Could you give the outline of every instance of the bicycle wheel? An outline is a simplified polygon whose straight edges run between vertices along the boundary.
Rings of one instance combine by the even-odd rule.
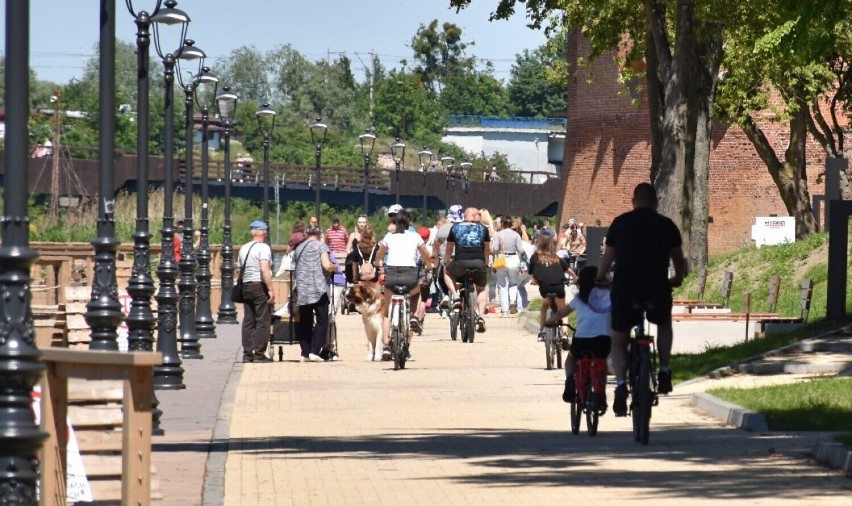
[[[461,299],[460,306],[457,310],[457,316],[459,329],[461,336],[462,342],[466,343],[468,339],[468,334],[467,330],[469,322],[467,316],[466,297]]]
[[[582,409],[580,408],[579,399],[575,394],[575,402],[571,402],[571,432],[575,435],[579,433],[582,413]]]
[[[586,414],[586,423],[589,436],[595,436],[597,433],[599,417],[599,402],[598,395],[592,391],[592,378],[586,378],[585,398],[587,401],[584,410]]]
[[[327,349],[336,351],[338,350],[336,321],[329,321],[328,332],[326,344]]]
[[[651,381],[649,348],[646,346],[640,346],[637,351],[637,366],[634,374],[633,403],[632,413],[634,430],[634,440],[646,446],[649,440],[649,426],[651,414]]]
[[[459,317],[457,311],[453,310],[449,315],[450,333],[451,340],[455,341],[458,339],[459,327]]]
[[[399,343],[399,348],[397,352],[399,368],[404,370],[406,363],[408,351],[407,350],[408,346],[407,331],[406,329],[401,329],[397,332],[400,336]]]
[[[467,307],[466,318],[468,319],[467,332],[467,343],[473,343],[474,341],[477,325],[476,304],[476,290],[470,290],[466,295],[467,299]]]
[[[391,331],[391,352],[392,358],[394,365],[394,370],[398,370],[400,367],[400,363],[399,344],[400,338],[399,331],[397,327],[392,327],[390,333]]]

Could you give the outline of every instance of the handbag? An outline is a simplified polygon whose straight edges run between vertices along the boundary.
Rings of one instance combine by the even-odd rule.
[[[251,250],[258,242],[254,242],[250,247],[243,262],[241,266],[239,278],[232,288],[231,295],[231,301],[235,303],[244,303],[245,299],[243,291],[243,276],[247,261]]]
[[[498,269],[505,268],[507,264],[506,259],[504,245],[504,241],[501,237],[500,241],[501,245],[501,251],[499,255],[494,259],[492,265],[493,269]]]
[[[361,256],[362,261],[359,267],[359,280],[372,281],[374,280],[376,274],[374,265],[372,263],[374,254],[376,250],[375,246],[372,251],[368,260],[365,260],[359,249],[358,251]]]

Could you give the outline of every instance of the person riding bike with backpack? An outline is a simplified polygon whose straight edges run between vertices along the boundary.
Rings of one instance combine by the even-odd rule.
[[[614,261],[615,269],[612,281],[612,361],[617,383],[612,407],[616,416],[626,416],[628,391],[626,383],[628,334],[634,326],[643,324],[641,304],[648,304],[645,312],[648,321],[657,325],[657,343],[660,360],[658,379],[658,392],[666,394],[672,391],[671,376],[669,365],[673,337],[672,324],[672,288],[681,284],[687,268],[684,256],[680,231],[671,219],[657,213],[657,193],[650,183],[641,183],[634,189],[632,201],[633,210],[616,217],[609,228],[605,242],[605,250],[600,262],[596,279],[597,283],[607,283],[606,275]],[[668,278],[669,260],[674,264],[674,277]]]
[[[488,230],[479,220],[479,212],[477,208],[470,207],[464,210],[464,221],[453,224],[448,235],[445,253],[445,268],[453,283],[457,282],[469,268],[473,270],[473,280],[476,287],[478,316],[477,321],[477,332],[485,332],[485,322],[482,316],[485,312],[487,295],[485,288],[487,281],[487,272],[488,258],[490,254],[490,238]]]

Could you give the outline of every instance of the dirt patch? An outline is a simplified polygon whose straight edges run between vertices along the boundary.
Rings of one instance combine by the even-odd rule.
[[[828,258],[828,243],[825,243],[812,251],[808,258],[803,261],[798,262],[794,270],[794,274],[793,279],[802,279],[808,271],[817,265],[823,264],[827,264]]]

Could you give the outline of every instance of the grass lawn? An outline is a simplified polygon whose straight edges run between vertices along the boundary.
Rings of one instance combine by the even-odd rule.
[[[838,327],[838,322],[824,320],[806,325],[788,333],[773,335],[726,347],[711,347],[700,353],[673,355],[670,366],[673,373],[673,381],[677,383],[704,375],[716,369],[731,365],[746,358],[780,347],[793,343],[805,338],[817,335]],[[673,337],[677,340],[677,334]]]
[[[711,389],[709,393],[727,401],[764,414],[770,430],[841,431],[848,431],[852,424],[852,378],[826,378],[785,385],[747,389]]]

